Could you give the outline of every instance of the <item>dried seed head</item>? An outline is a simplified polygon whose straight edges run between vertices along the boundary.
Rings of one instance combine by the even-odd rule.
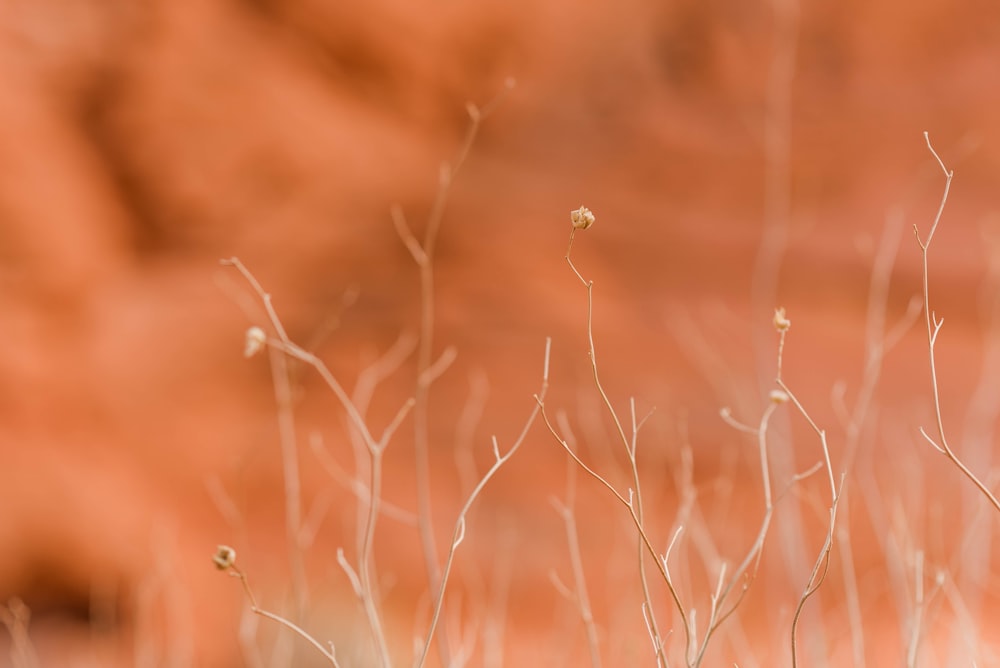
[[[777,404],[782,404],[786,403],[790,399],[787,393],[781,390],[771,390],[769,397],[771,402]]]
[[[254,326],[246,330],[245,340],[244,357],[250,358],[262,350],[267,341],[267,337],[264,331],[260,327]]]
[[[580,208],[571,212],[571,219],[572,225],[575,230],[583,230],[587,229],[595,223],[595,216],[588,208],[581,206]]]
[[[789,319],[787,319],[784,307],[780,307],[775,309],[773,321],[774,326],[777,331],[783,332],[789,329],[791,323]]]
[[[219,545],[216,552],[212,558],[213,562],[219,570],[225,571],[230,569],[235,565],[236,553],[234,549],[225,545]]]

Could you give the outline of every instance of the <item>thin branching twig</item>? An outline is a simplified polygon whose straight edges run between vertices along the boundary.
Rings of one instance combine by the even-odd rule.
[[[502,454],[496,436],[492,440],[494,462],[484,474],[468,496],[457,517],[452,535],[452,540],[437,589],[434,593],[434,608],[430,624],[426,633],[419,658],[416,663],[416,668],[421,668],[426,662],[435,633],[438,627],[442,609],[444,605],[445,593],[457,549],[464,539],[466,531],[466,517],[471,507],[488,483],[519,449],[538,416],[548,388],[549,363],[551,340],[547,338],[544,358],[542,386],[535,396],[536,403],[518,436],[508,450]]]
[[[430,591],[437,591],[442,577],[435,537],[430,470],[430,388],[435,377],[433,360],[435,319],[434,259],[437,242],[454,179],[465,163],[484,121],[497,107],[514,85],[513,78],[505,81],[505,89],[483,108],[469,102],[467,109],[470,122],[456,157],[452,163],[442,165],[439,175],[438,189],[427,220],[422,241],[418,238],[407,223],[401,207],[395,205],[391,211],[391,217],[398,235],[411,254],[419,270],[420,299],[420,320],[417,354],[417,377],[414,395],[415,404],[413,425],[415,459],[414,472],[417,500],[418,529]],[[450,651],[446,628],[440,635],[439,649],[445,666],[450,664]]]
[[[588,209],[582,207],[570,215],[573,223],[566,259],[572,271],[587,291],[587,323],[588,353],[593,381],[627,455],[630,467],[631,485],[626,495],[585,462],[550,420],[542,403],[542,416],[550,432],[579,467],[608,490],[626,507],[638,535],[640,552],[638,556],[640,583],[643,594],[643,614],[655,651],[658,666],[667,666],[667,659],[664,649],[664,636],[657,626],[644,566],[645,553],[651,555],[672,599],[684,632],[685,644],[684,655],[686,664],[692,667],[701,665],[712,637],[724,621],[732,615],[742,602],[751,582],[756,578],[765,541],[774,511],[774,498],[770,478],[767,436],[769,421],[779,402],[770,401],[763,412],[758,427],[745,429],[757,437],[762,478],[765,510],[755,540],[736,568],[730,571],[723,563],[717,575],[717,583],[710,600],[710,607],[704,631],[699,641],[695,610],[688,612],[682,602],[669,568],[668,556],[682,528],[678,525],[666,554],[660,555],[653,547],[646,531],[641,502],[641,491],[636,453],[637,435],[642,422],[636,419],[634,401],[630,402],[631,416],[631,438],[627,435],[623,423],[603,387],[599,375],[593,332],[593,282],[586,279],[572,261],[571,254],[576,232],[591,227],[595,218]]]
[[[966,466],[949,445],[944,429],[936,364],[935,349],[937,338],[944,321],[931,310],[929,292],[928,251],[941,219],[948,198],[954,171],[948,170],[930,142],[929,135],[926,131],[924,136],[929,150],[937,162],[945,176],[946,180],[942,198],[932,225],[926,239],[922,240],[916,225],[912,227],[922,255],[922,280],[929,361],[937,436],[936,440],[921,426],[920,432],[928,442],[958,468],[962,474],[974,484],[996,510],[1000,513],[1000,502],[991,490]]]
[[[265,342],[271,349],[300,361],[315,369],[335,395],[348,417],[349,423],[360,436],[370,456],[368,490],[369,502],[359,551],[357,572],[350,567],[342,552],[338,554],[338,562],[349,578],[364,610],[381,665],[387,667],[392,665],[372,574],[374,536],[377,519],[380,513],[381,491],[381,467],[382,457],[389,442],[413,406],[413,399],[405,400],[378,439],[373,436],[360,409],[322,361],[290,340],[268,294],[256,278],[237,257],[221,261],[224,265],[234,267],[245,279],[263,303],[273,330],[278,337],[266,337]]]
[[[329,650],[311,635],[292,621],[282,616],[259,607],[246,575],[242,570],[238,568],[232,560],[226,561],[220,561],[224,554],[224,546],[220,546],[220,551],[216,556],[216,563],[220,569],[227,571],[230,575],[239,579],[242,585],[252,612],[257,615],[270,620],[288,629],[314,647],[327,661],[333,668],[340,668],[335,652],[334,646],[330,642]],[[235,559],[234,552],[231,559]]]
[[[584,626],[592,668],[600,668],[601,662],[598,635],[589,596],[580,547],[575,508],[577,468],[572,460],[567,459],[567,490],[564,502],[553,497],[552,502],[557,512],[563,520],[566,532],[573,583],[572,590],[562,585],[557,576],[553,573],[552,578],[560,592],[577,608]],[[560,415],[560,426],[569,441],[574,439],[564,415]]]

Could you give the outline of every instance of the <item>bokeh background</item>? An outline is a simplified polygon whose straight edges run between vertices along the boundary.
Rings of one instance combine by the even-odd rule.
[[[835,469],[848,480],[830,577],[803,617],[798,648],[809,665],[902,665],[912,644],[923,665],[997,665],[996,513],[918,434],[933,425],[925,332],[909,305],[920,290],[920,254],[911,225],[927,235],[946,181],[921,135],[926,130],[956,180],[930,255],[932,307],[945,319],[938,346],[945,426],[972,469],[992,485],[999,456],[992,447],[999,402],[996,348],[1000,70],[1000,5],[979,1],[708,2],[324,2],[320,0],[7,0],[0,13],[0,520],[0,601],[21,600],[31,611],[28,634],[42,666],[185,666],[320,665],[312,650],[249,615],[238,583],[211,567],[216,544],[232,544],[264,608],[294,614],[277,412],[267,355],[243,359],[243,332],[268,320],[246,283],[218,259],[237,255],[265,286],[292,339],[317,354],[349,389],[378,356],[419,329],[419,274],[389,215],[398,204],[415,234],[423,234],[444,163],[453,164],[469,126],[468,104],[491,108],[449,194],[435,259],[435,355],[452,346],[458,355],[431,393],[433,505],[442,551],[470,482],[491,463],[490,435],[508,448],[535,404],[546,337],[552,337],[550,411],[565,413],[583,454],[624,491],[629,485],[622,452],[594,390],[587,359],[587,294],[564,261],[571,210],[585,203],[598,222],[577,238],[573,257],[594,288],[594,334],[605,387],[623,417],[633,396],[641,416],[655,409],[640,433],[640,462],[654,542],[665,550],[676,521],[685,452],[691,452],[698,511],[673,555],[687,604],[704,619],[720,559],[737,563],[752,541],[764,509],[754,441],[721,421],[720,407],[756,426],[775,377],[774,306],[784,305],[793,324],[785,352],[785,378],[828,435]],[[550,579],[572,582],[564,525],[550,500],[567,496],[566,453],[539,423],[471,512],[447,611],[448,640],[469,650],[468,665],[578,665],[589,657],[580,616]],[[301,477],[308,601],[299,621],[352,666],[371,661],[366,625],[334,555],[354,552],[358,500],[328,464],[356,471],[346,418],[315,372],[291,365]],[[822,472],[790,489],[791,476],[821,459],[818,440],[793,411],[781,409],[771,431],[774,481],[783,493],[756,582],[706,658],[707,665],[786,665],[792,611],[823,541],[829,497]],[[581,552],[606,666],[653,663],[639,605],[634,540],[624,509],[591,479],[576,478]],[[415,529],[384,516],[375,546],[389,636],[403,664],[428,623],[428,591]],[[386,453],[386,500],[413,510],[413,421],[406,422]],[[412,354],[376,390],[369,415],[377,432],[413,391],[416,363]],[[866,341],[905,323],[863,408]],[[661,584],[653,588],[673,657],[683,643]],[[11,634],[0,634],[0,665],[26,665]],[[878,256],[886,288],[870,289]]]

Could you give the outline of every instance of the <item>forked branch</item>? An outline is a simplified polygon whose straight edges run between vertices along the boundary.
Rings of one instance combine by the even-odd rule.
[[[957,467],[963,475],[971,481],[987,499],[997,512],[1000,512],[1000,502],[991,490],[961,461],[948,442],[944,429],[936,364],[935,350],[937,339],[944,321],[931,310],[929,295],[928,251],[941,219],[948,197],[954,171],[948,170],[930,142],[929,135],[926,131],[924,136],[929,150],[937,162],[945,176],[946,180],[942,198],[932,225],[926,239],[922,240],[917,227],[914,223],[914,233],[922,255],[922,280],[925,320],[927,336],[929,361],[937,436],[935,440],[922,426],[919,431],[929,443]]]

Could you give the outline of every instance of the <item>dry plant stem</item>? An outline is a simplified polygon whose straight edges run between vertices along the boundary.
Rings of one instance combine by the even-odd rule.
[[[990,489],[965,465],[953,451],[946,438],[943,423],[935,357],[935,346],[937,337],[943,324],[943,319],[938,319],[930,308],[929,291],[928,251],[942,216],[948,197],[954,172],[948,170],[932,146],[927,131],[924,135],[928,148],[938,163],[946,177],[944,192],[936,215],[926,240],[921,240],[917,226],[914,224],[914,233],[922,254],[924,311],[927,334],[929,359],[935,417],[938,440],[933,439],[921,426],[920,431],[927,441],[956,466],[982,493],[996,510],[1000,513],[1000,502]]]
[[[787,330],[781,330],[779,342],[778,375],[776,382],[779,387],[789,398],[820,439],[823,455],[823,463],[830,487],[831,499],[828,530],[823,545],[815,562],[804,590],[799,599],[792,620],[790,636],[793,668],[798,667],[797,645],[796,641],[798,625],[805,603],[819,588],[825,580],[830,564],[830,556],[834,538],[840,498],[844,483],[845,475],[841,475],[839,487],[836,482],[825,431],[818,426],[795,395],[781,377],[781,362]]]
[[[923,571],[923,552],[918,550],[916,554],[915,577],[915,599],[916,607],[907,649],[906,666],[910,668],[916,665],[916,658],[922,624],[924,608]]]
[[[434,595],[434,608],[430,624],[426,634],[416,668],[421,668],[426,662],[434,636],[438,628],[442,610],[444,605],[445,594],[457,549],[464,540],[466,529],[466,517],[472,505],[478,498],[484,488],[500,469],[519,449],[538,416],[548,388],[549,366],[551,339],[547,339],[544,358],[542,386],[535,396],[536,403],[518,436],[506,453],[502,454],[495,436],[492,440],[494,461],[491,467],[484,474],[468,496],[458,515],[453,531],[451,543],[438,586]]]
[[[380,657],[380,665],[389,666],[391,661],[379,611],[376,602],[377,596],[372,582],[371,569],[374,532],[380,509],[381,457],[389,441],[401,425],[414,403],[412,399],[406,401],[385,429],[380,439],[375,439],[356,405],[322,361],[314,355],[302,349],[290,340],[272,304],[270,296],[241,261],[234,257],[223,261],[224,265],[233,266],[246,280],[262,301],[271,324],[279,339],[267,339],[269,347],[313,367],[330,388],[347,414],[351,426],[356,429],[368,450],[371,460],[369,488],[370,501],[359,557],[359,576],[355,576],[359,582],[355,584],[355,590],[365,610],[371,632]],[[345,567],[346,561],[340,557],[339,562],[351,578],[352,573]]]
[[[291,391],[286,360],[283,355],[272,350],[270,357],[273,386],[278,407],[279,439],[281,447],[285,493],[286,531],[292,575],[292,585],[297,617],[304,613],[307,597],[307,591],[304,564],[300,541],[301,523],[301,494],[299,476],[297,447],[291,403]],[[265,292],[256,279],[237,258],[222,261],[237,268],[261,299],[272,325],[282,340],[287,340],[287,336],[273,308],[270,295]]]
[[[624,496],[609,482],[585,463],[562,437],[551,422],[545,409],[544,403],[540,401],[541,414],[548,430],[579,467],[587,474],[606,488],[627,509],[641,541],[648,553],[652,556],[663,579],[667,586],[680,617],[687,636],[687,643],[689,647],[693,640],[690,636],[691,630],[688,618],[665,563],[665,558],[660,557],[651,543],[639,518],[634,507],[633,494],[629,493],[629,499]]]
[[[584,625],[592,668],[600,668],[601,663],[597,630],[592,612],[580,548],[575,511],[576,487],[576,465],[567,458],[567,485],[566,498],[563,503],[554,498],[552,503],[563,520],[565,527],[574,586],[573,590],[563,587],[564,596],[576,605]],[[564,416],[560,416],[560,427],[567,436],[567,440],[572,440],[571,432]]]
[[[646,605],[646,621],[658,660],[667,665],[663,647],[665,639],[661,636],[652,604],[645,564],[645,552],[641,541],[637,541],[636,548],[637,552],[636,556],[644,601]],[[637,514],[640,520],[644,522],[641,485],[638,470],[636,450],[639,430],[651,413],[646,415],[642,420],[637,422],[634,398],[630,398],[631,440],[626,446],[632,477]]]
[[[953,579],[948,575],[948,571],[939,571],[936,576],[935,581],[936,588],[933,594],[940,590],[947,603],[958,619],[958,625],[964,638],[962,643],[965,647],[974,648],[979,643],[976,639],[983,636],[976,616],[967,606]],[[982,665],[996,665],[1000,662],[995,652],[979,650],[983,657]]]
[[[361,589],[360,596],[374,641],[377,645],[382,666],[387,667],[392,664],[382,623],[382,616],[376,600],[377,595],[372,576],[373,564],[373,544],[381,496],[382,468],[382,449],[377,449],[371,455],[369,485],[370,495],[369,510],[362,540],[361,552],[358,558],[358,569]]]
[[[382,616],[377,603],[378,596],[372,573],[374,566],[373,546],[377,520],[381,511],[382,456],[391,437],[400,426],[414,403],[410,400],[404,403],[386,429],[382,439],[370,450],[369,483],[369,497],[368,510],[358,560],[358,582],[356,586],[356,592],[363,606],[374,641],[378,649],[381,665],[387,667],[391,665],[391,659],[385,634],[382,624]],[[342,555],[338,555],[338,561],[344,569],[350,575]]]
[[[288,337],[272,303],[271,297],[237,257],[221,260],[221,265],[234,267],[244,278],[262,301],[269,320],[278,337],[278,342],[268,340],[268,345],[277,345],[287,354],[313,367],[330,388],[348,416],[351,425],[360,432],[368,449],[378,447],[378,443],[371,433],[363,418],[342,386],[319,358],[296,345]]]
[[[292,393],[287,360],[284,353],[272,347],[269,351],[269,355],[275,398],[278,409],[279,440],[281,448],[285,495],[286,538],[288,545],[292,579],[292,595],[295,607],[295,619],[301,619],[307,607],[308,593],[301,537],[302,530],[301,487],[300,481],[298,449],[292,403]]]
[[[367,485],[361,481],[353,478],[344,470],[325,447],[318,435],[314,434],[310,441],[312,451],[322,468],[326,470],[332,480],[346,490],[352,493],[358,500],[360,505],[368,506],[371,498],[370,491]],[[380,504],[381,514],[387,518],[409,527],[416,528],[416,517],[413,513],[383,499]],[[359,537],[359,545],[364,541]],[[361,526],[365,523],[362,517]]]
[[[588,474],[607,488],[628,509],[639,536],[640,544],[653,558],[672,598],[685,632],[685,660],[688,666],[699,666],[703,660],[712,636],[719,627],[740,605],[759,568],[760,558],[773,514],[774,506],[770,477],[767,438],[768,424],[777,404],[769,402],[754,433],[758,441],[764,495],[765,511],[756,539],[729,579],[725,579],[725,567],[720,572],[717,587],[711,599],[711,606],[704,636],[699,644],[693,614],[686,613],[667,566],[667,555],[660,556],[652,546],[645,531],[638,494],[638,480],[634,441],[627,437],[621,422],[600,382],[593,337],[593,313],[592,282],[585,279],[572,262],[571,252],[576,230],[571,233],[566,259],[574,273],[588,291],[588,328],[589,354],[595,384],[608,411],[612,418],[630,461],[635,488],[630,489],[627,499],[608,481],[582,461],[573,449],[551,424],[542,405],[542,415],[550,431],[575,462]],[[658,665],[666,665],[662,635],[655,627],[651,616],[652,606],[647,586],[643,586],[644,610],[657,653]],[[741,582],[740,592],[732,602],[727,600]],[[633,436],[637,431],[633,411]]]
[[[635,420],[634,401],[632,405],[632,440],[627,437],[621,421],[601,383],[597,363],[593,332],[593,281],[586,280],[572,262],[571,254],[576,232],[575,226],[571,231],[565,259],[574,273],[586,289],[588,297],[587,325],[588,351],[594,383],[615,425],[616,430],[628,456],[633,486],[630,495],[630,503],[638,524],[641,528],[644,522],[641,491],[636,458],[636,440],[638,429]],[[647,579],[643,544],[641,539],[637,545],[637,556],[640,582],[648,622],[655,647],[658,665],[665,665],[663,646],[663,637],[657,625]],[[654,550],[653,560],[659,559]]]
[[[459,480],[459,489],[463,498],[471,491],[478,479],[474,451],[476,427],[480,424],[489,394],[489,384],[485,373],[480,370],[472,375],[464,404],[455,425],[455,464]]]
[[[390,666],[391,660],[384,630],[382,626],[382,613],[379,607],[375,573],[374,540],[378,518],[381,513],[382,462],[387,440],[383,440],[377,448],[369,450],[367,511],[360,526],[357,573],[359,582],[359,596],[383,666]],[[412,341],[404,336],[377,361],[360,374],[351,400],[363,416],[369,405],[376,386],[394,371],[399,368],[412,349]],[[398,428],[412,404],[408,401],[397,413],[389,428],[392,433]],[[364,443],[358,445],[359,436],[356,430],[351,430],[351,437],[357,448]]]
[[[799,35],[799,0],[771,0],[770,4],[772,24],[771,39],[771,52],[767,75],[763,137],[764,216],[762,234],[754,264],[751,282],[751,301],[754,312],[765,313],[776,300],[782,259],[788,246],[791,214],[792,163],[791,159],[793,96]],[[756,329],[754,338],[759,377],[763,381],[771,372],[771,341],[762,329]]]
[[[332,666],[339,668],[339,664],[334,653],[332,642],[329,651],[307,632],[293,622],[281,616],[258,607],[255,597],[249,584],[248,579],[244,572],[233,564],[227,568],[231,576],[239,578],[250,604],[251,611],[255,614],[275,622],[291,631],[303,639],[319,651]]]
[[[470,122],[456,158],[452,164],[442,166],[437,193],[427,220],[423,241],[418,240],[408,226],[400,208],[394,206],[391,213],[397,232],[418,266],[420,278],[420,323],[417,356],[417,378],[414,396],[415,402],[414,415],[415,482],[417,495],[418,527],[430,591],[437,591],[441,577],[433,523],[429,455],[429,394],[432,377],[428,372],[432,365],[434,334],[434,281],[433,260],[446,205],[455,177],[466,161],[484,120],[513,86],[513,80],[508,80],[504,91],[482,109],[472,104],[467,105]],[[443,661],[447,666],[450,662],[446,632],[442,632],[440,646]]]
[[[358,430],[348,428],[348,434],[355,451],[357,471],[353,478],[342,469],[331,454],[323,448],[315,434],[311,441],[312,450],[320,463],[337,483],[353,492],[358,499],[357,546],[358,555],[365,554],[366,532],[371,528],[370,521],[372,497],[370,487],[361,480],[371,478],[371,453]],[[364,419],[376,388],[381,382],[397,371],[414,349],[416,342],[415,338],[403,333],[388,350],[360,373],[350,399],[356,407],[360,416]],[[382,515],[411,526],[416,526],[416,517],[411,513],[381,499],[377,505]],[[362,462],[367,463],[367,468],[362,466]]]
[[[855,668],[865,666],[865,643],[864,626],[861,608],[861,599],[858,588],[855,560],[850,530],[841,524],[838,528],[836,535],[840,557],[842,576],[844,586],[845,604],[850,632],[853,664]],[[850,495],[841,498],[841,504],[845,506],[843,513],[850,518],[850,509],[849,505]]]
[[[770,479],[767,435],[770,419],[779,404],[768,402],[755,433],[758,443],[758,453],[760,462],[765,510],[756,538],[744,558],[733,571],[729,581],[725,583],[721,572],[716,592],[712,597],[709,618],[702,642],[693,660],[689,659],[689,665],[694,666],[700,665],[712,636],[722,623],[737,610],[759,570],[760,559],[773,515],[774,509],[773,493]],[[737,584],[743,582],[737,597],[725,608],[726,603]]]
[[[902,215],[898,210],[888,213],[872,267],[867,304],[864,367],[857,398],[851,411],[844,409],[845,437],[843,472],[851,471],[859,447],[863,424],[867,421],[886,355],[919,318],[923,302],[915,295],[911,298],[904,316],[887,332],[886,315],[891,275],[904,228]],[[854,666],[864,666],[864,628],[861,617],[861,607],[852,552],[850,530],[841,526],[836,533],[842,571],[847,612],[851,633]],[[849,497],[841,495],[838,500],[841,505],[847,504]]]

